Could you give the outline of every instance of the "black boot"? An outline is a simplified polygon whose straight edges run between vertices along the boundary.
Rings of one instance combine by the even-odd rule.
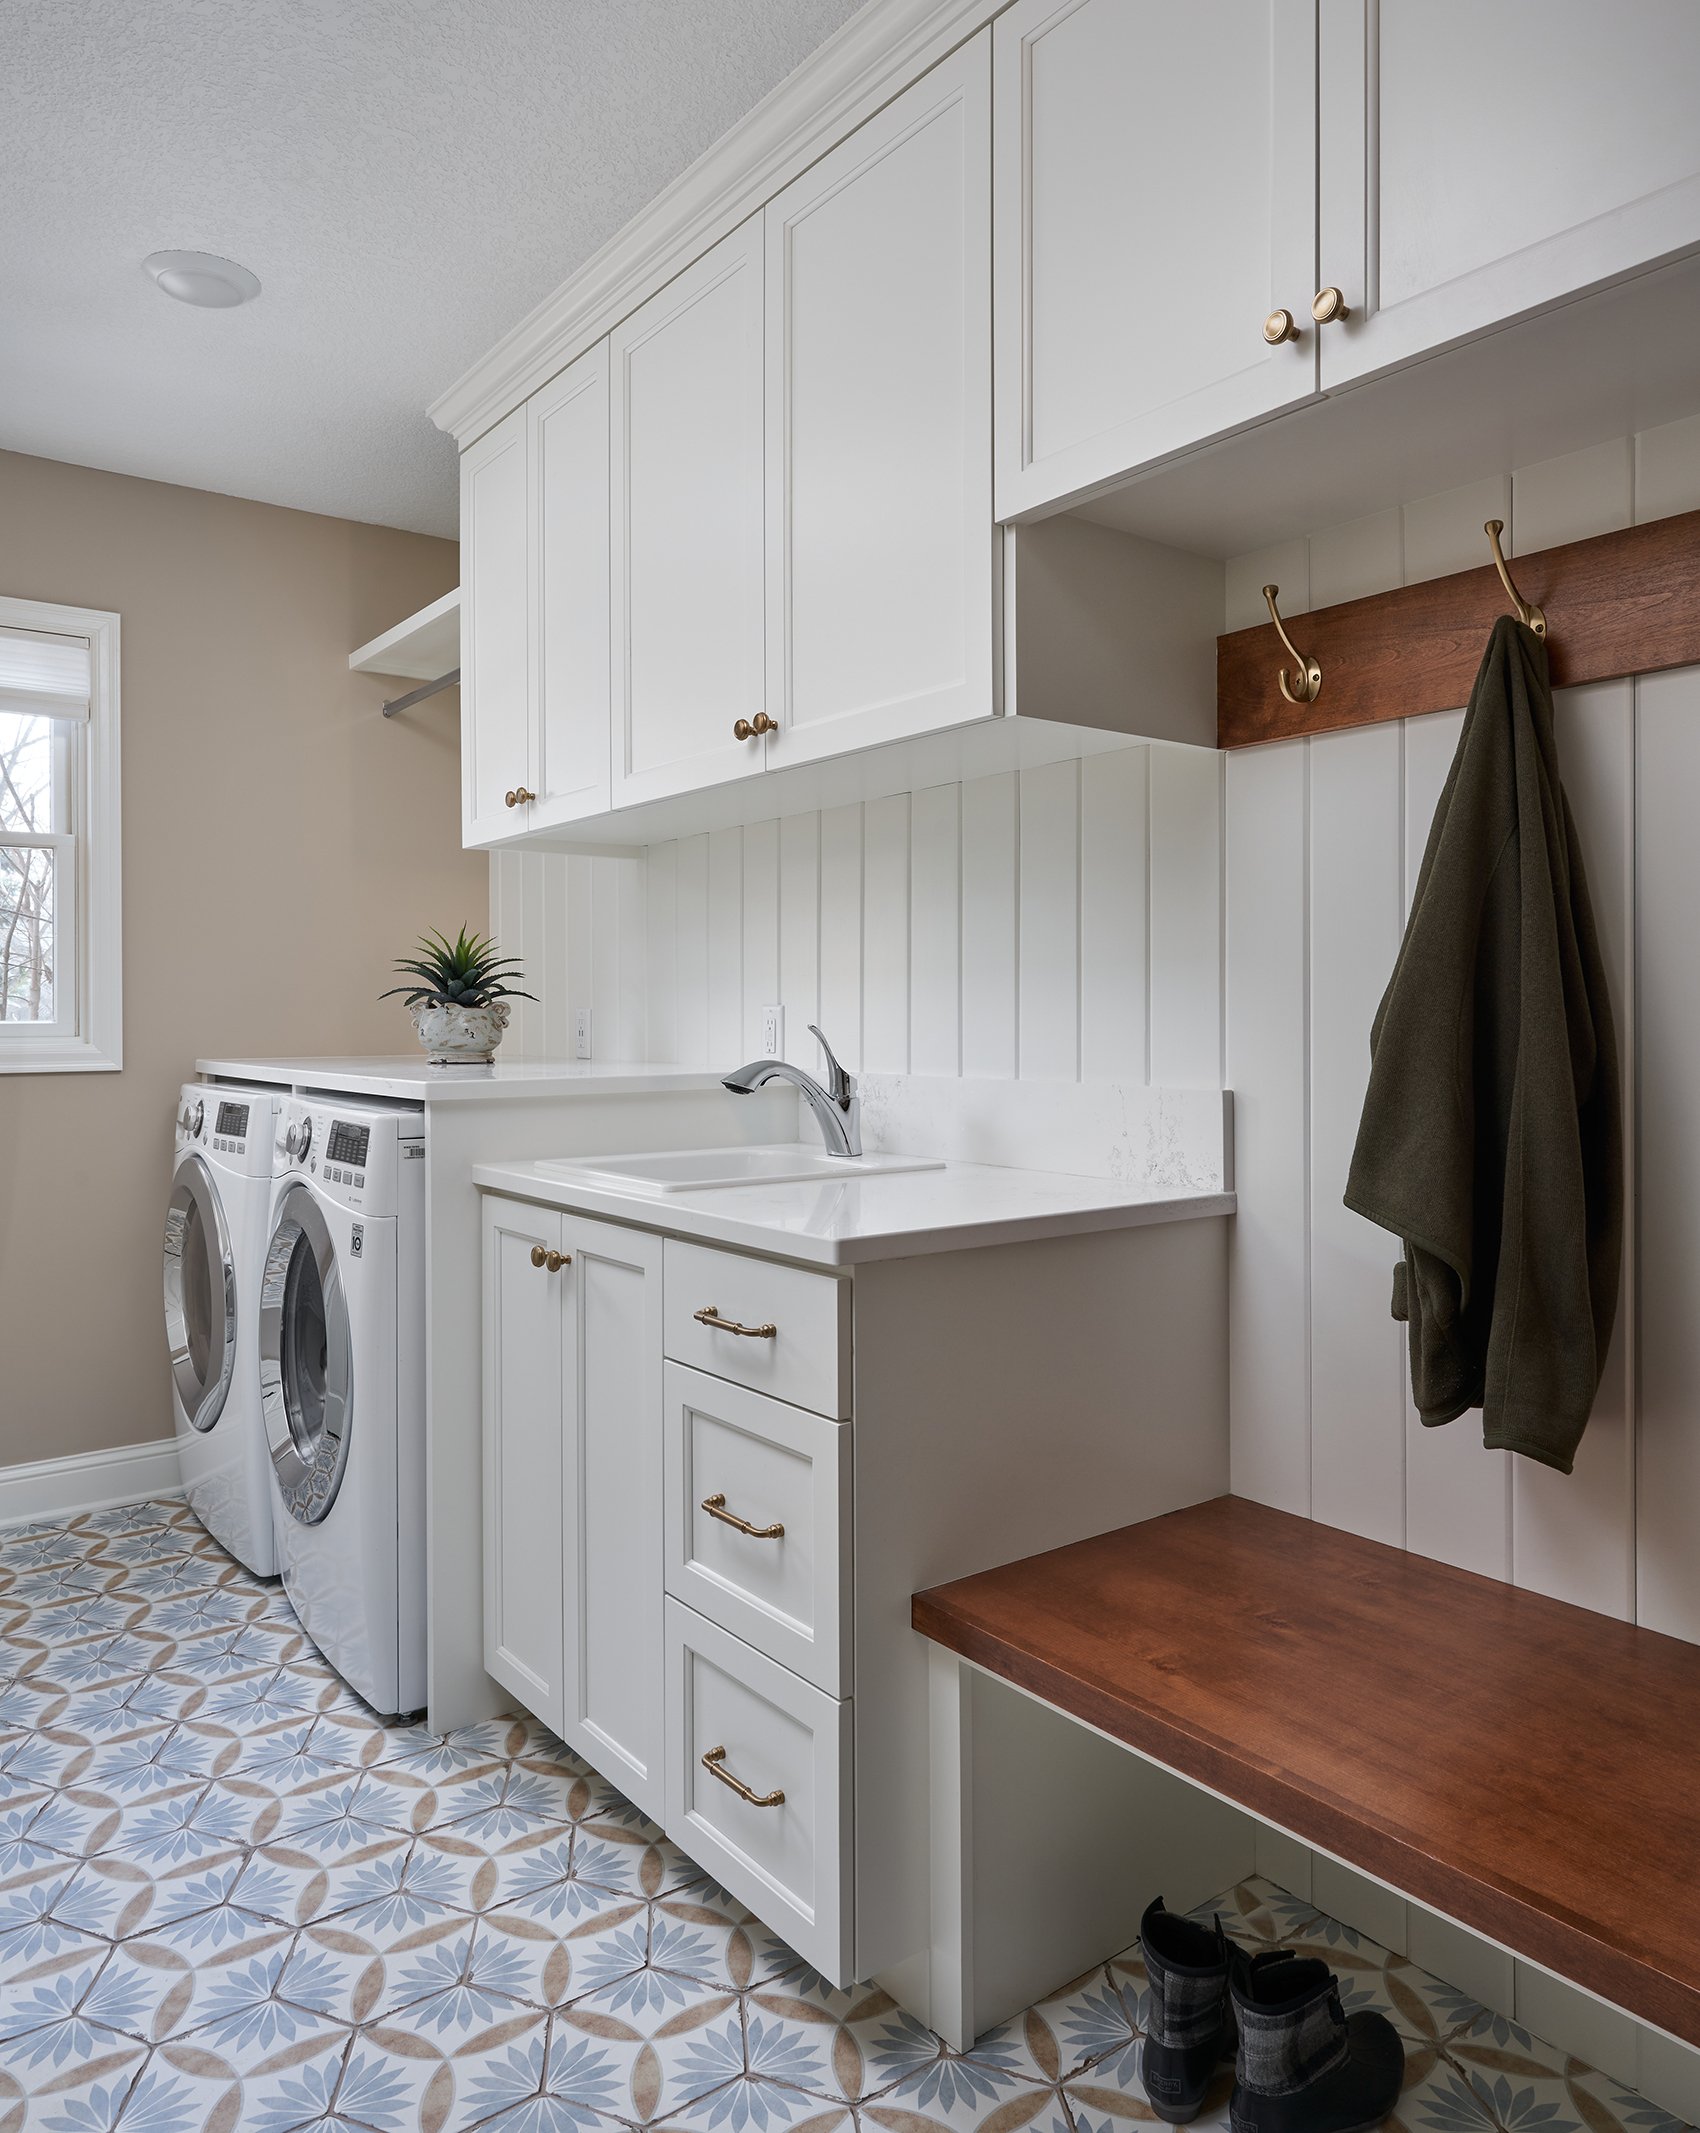
[[[1265,1958],[1235,1974],[1232,1991],[1238,2034],[1236,2081],[1230,2104],[1231,2133],[1365,2133],[1381,2124],[1397,2103],[1403,2076],[1403,2046],[1390,2021],[1375,2012],[1342,2013],[1336,1976],[1319,1959],[1290,1955]]]
[[[1200,2113],[1217,2066],[1234,2052],[1234,2029],[1230,1985],[1231,1950],[1218,1921],[1212,1929],[1167,1912],[1160,1897],[1151,1903],[1142,1921],[1140,1941],[1150,1988],[1140,2069],[1148,2100],[1160,2120],[1185,2125]]]

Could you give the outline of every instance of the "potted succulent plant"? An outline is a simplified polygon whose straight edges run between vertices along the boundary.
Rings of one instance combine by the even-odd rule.
[[[381,997],[404,997],[430,1064],[443,1066],[489,1064],[511,1018],[510,999],[534,999],[510,981],[522,973],[517,959],[503,957],[493,941],[462,929],[454,943],[435,931],[419,938],[416,955],[398,959],[394,967],[411,981],[386,992]]]

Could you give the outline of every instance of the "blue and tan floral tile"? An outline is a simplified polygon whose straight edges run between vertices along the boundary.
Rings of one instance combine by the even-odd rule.
[[[872,1986],[834,1988],[532,1718],[495,1719],[446,1738],[377,1718],[321,1662],[279,1589],[251,1579],[168,1499],[0,1534],[0,2133],[698,2133],[1114,2133],[1153,2122],[1138,2081],[1145,1979],[1136,1949],[1099,1966],[957,2053]],[[1601,2075],[1268,1883],[1248,1882],[1207,1906],[1247,1945],[1302,1945],[1336,1968],[1348,2007],[1376,2007],[1396,2021],[1408,2053],[1395,2133],[1693,2133]],[[1226,2126],[1227,2072],[1200,2125]]]

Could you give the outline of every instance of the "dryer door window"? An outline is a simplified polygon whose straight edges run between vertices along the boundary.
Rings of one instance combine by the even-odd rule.
[[[174,1175],[165,1228],[163,1266],[165,1320],[176,1401],[182,1417],[198,1431],[210,1431],[223,1411],[231,1381],[235,1350],[236,1280],[228,1233],[219,1193],[205,1162],[196,1154],[183,1157]]]
[[[302,1525],[319,1522],[334,1503],[347,1461],[352,1404],[351,1351],[347,1310],[335,1248],[321,1208],[307,1185],[291,1186],[279,1205],[263,1271],[259,1338],[261,1394],[270,1451],[285,1509]]]

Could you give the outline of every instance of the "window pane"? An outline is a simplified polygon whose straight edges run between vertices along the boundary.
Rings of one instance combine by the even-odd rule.
[[[68,723],[42,715],[0,712],[0,832],[22,830],[41,833],[65,829],[63,790]]]
[[[49,849],[0,844],[0,1021],[11,1023],[52,1023],[55,1019],[55,854]]]

